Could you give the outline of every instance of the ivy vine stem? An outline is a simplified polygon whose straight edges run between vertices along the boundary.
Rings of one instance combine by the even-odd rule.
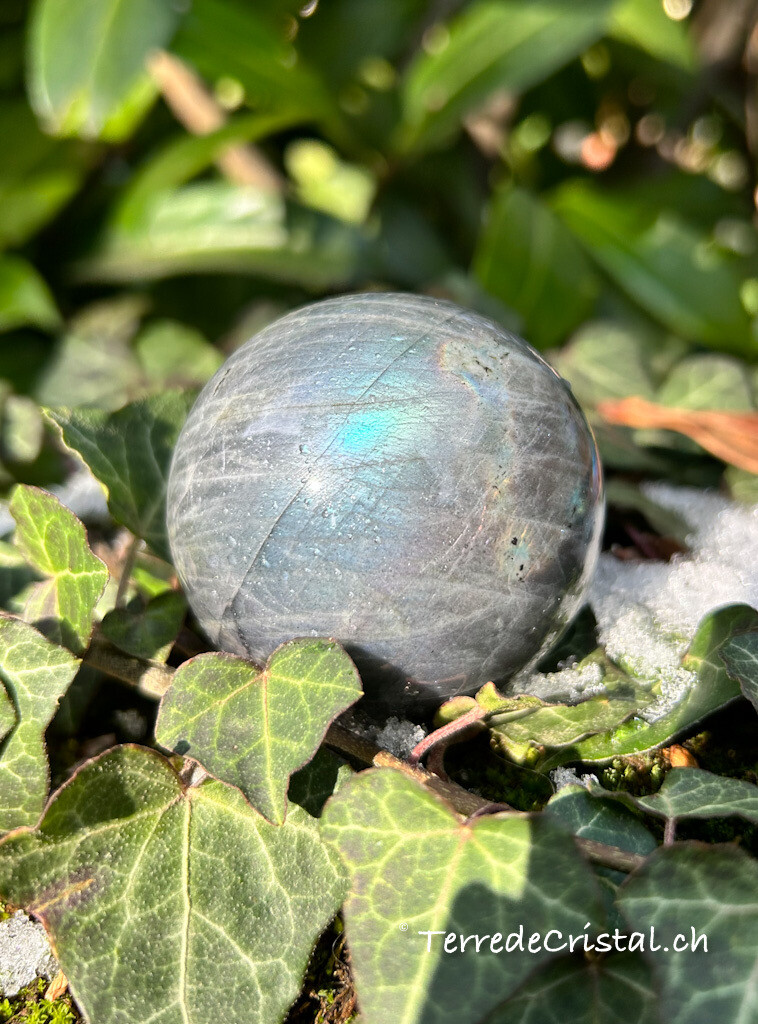
[[[473,731],[481,728],[481,721],[489,712],[479,704],[459,717],[430,733],[414,747],[408,759],[410,764],[418,765],[422,758],[433,748],[443,744],[445,748],[453,743],[469,738]]]
[[[141,539],[133,535],[128,543],[123,561],[115,599],[115,608],[121,608],[125,607],[128,590],[136,560],[142,545]]]
[[[328,746],[367,766],[391,768],[402,772],[443,799],[465,820],[494,812],[527,817],[526,812],[518,811],[501,804],[494,804],[451,781],[443,780],[422,767],[402,760],[363,737],[357,735],[335,722],[327,730],[325,741]],[[153,699],[160,699],[170,687],[174,674],[174,669],[160,663],[139,659],[121,652],[96,633],[84,658],[87,664],[135,688],[144,695]],[[577,847],[589,861],[628,873],[641,867],[646,857],[582,837],[574,837]]]

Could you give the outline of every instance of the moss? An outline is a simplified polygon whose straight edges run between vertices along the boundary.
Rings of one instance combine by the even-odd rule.
[[[39,978],[11,998],[6,998],[0,1001],[0,1024],[76,1024],[82,1020],[72,1003],[71,997],[66,994],[54,1000],[44,999],[44,994],[49,984],[44,978]]]

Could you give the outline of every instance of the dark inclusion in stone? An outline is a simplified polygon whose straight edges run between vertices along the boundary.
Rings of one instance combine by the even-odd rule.
[[[577,609],[596,560],[603,515],[601,474],[593,436],[567,385],[529,345],[488,320],[445,301],[402,294],[361,294],[322,301],[288,314],[253,337],[232,356],[201,392],[178,441],[168,485],[168,530],[176,567],[198,621],[215,645],[261,662],[281,643],[296,636],[332,636],[343,643],[359,664],[368,691],[375,699],[417,710],[458,693],[471,693],[488,680],[502,682],[535,661],[558,636]]]

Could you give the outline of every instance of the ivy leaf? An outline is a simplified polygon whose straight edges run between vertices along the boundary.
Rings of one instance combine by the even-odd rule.
[[[567,829],[574,835],[645,856],[657,847],[657,842],[636,813],[612,799],[604,799],[605,791],[598,786],[593,788],[591,793],[582,785],[567,785],[550,799],[544,811],[548,818]],[[613,903],[619,885],[626,878],[622,872],[600,865],[592,865],[606,900],[606,909],[611,927],[618,924],[623,930],[623,924]]]
[[[119,747],[86,764],[56,795],[37,830],[17,830],[0,843],[0,892],[42,920],[53,940],[60,965],[87,1020],[115,1024],[119,1021],[216,1024],[221,1020],[278,1024],[298,991],[315,940],[338,909],[346,887],[340,871],[318,837],[314,820],[295,807],[284,826],[271,826],[246,804],[239,791],[210,779],[188,787],[165,759],[147,748]]]
[[[656,816],[668,819],[726,817],[736,816],[758,824],[758,786],[748,782],[716,775],[701,769],[689,767],[671,769],[667,774],[659,791],[649,796],[637,797],[621,792],[609,794],[612,798]]]
[[[103,635],[122,651],[142,659],[165,662],[177,637],[186,613],[186,602],[180,593],[173,591],[164,591],[144,605],[138,600],[123,608],[115,608],[103,618],[100,629]]]
[[[735,636],[758,626],[758,611],[747,605],[728,605],[706,615],[701,622],[687,652],[682,660],[683,667],[693,673],[692,682],[685,688],[682,696],[671,709],[655,720],[649,722],[640,716],[634,716],[615,729],[580,741],[571,748],[572,760],[603,761],[615,756],[644,752],[661,745],[739,696],[739,686],[728,674],[722,655],[728,642]]]
[[[494,744],[516,762],[523,763],[538,746],[553,750],[572,746],[585,737],[612,730],[631,717],[637,709],[639,702],[635,688],[620,682],[614,687],[609,679],[610,693],[591,696],[575,704],[543,704],[526,717],[516,718],[494,715],[489,723]]]
[[[4,739],[15,725],[17,720],[14,706],[6,690],[0,687],[0,742]]]
[[[17,485],[8,507],[16,522],[15,543],[31,567],[47,578],[35,591],[25,617],[33,617],[38,627],[53,640],[63,644],[76,654],[81,654],[86,648],[92,631],[94,611],[108,581],[108,571],[104,563],[91,552],[82,522],[52,495],[35,487]]]
[[[750,379],[746,365],[735,358],[714,354],[704,354],[685,358],[675,365],[658,390],[655,398],[658,403],[676,408],[705,411],[714,410],[741,412],[749,412],[755,409]]]
[[[569,785],[562,789],[549,800],[544,813],[553,820],[562,824],[570,830],[572,834],[646,856],[658,845],[651,832],[647,829],[638,816],[615,803],[612,793],[609,799],[603,799],[608,792],[596,786],[591,794],[584,786]]]
[[[532,933],[556,929],[577,935],[601,916],[591,871],[578,854],[571,838],[544,818],[497,814],[462,823],[449,807],[405,775],[392,769],[372,769],[353,776],[327,804],[322,817],[322,835],[339,851],[351,874],[351,889],[345,908],[346,933],[351,952],[359,1003],[365,1024],[415,1024],[432,1020],[437,1024],[478,1024],[551,954],[541,952],[491,951],[490,940],[499,934],[503,942],[522,929],[524,951]],[[460,935],[488,936],[477,953],[471,940],[461,952]],[[454,956],[442,952],[449,932],[460,951]]]
[[[209,772],[240,788],[253,805],[271,822],[283,823],[287,812],[287,789],[291,774],[311,759],[333,719],[362,695],[358,673],[345,651],[334,641],[303,639],[287,643],[274,652],[263,672],[239,657],[218,653],[202,654],[184,663],[175,674],[171,688],[162,700],[156,725],[156,739],[162,746],[200,761]]]
[[[126,137],[156,92],[145,75],[144,64],[149,52],[167,44],[179,20],[179,6],[162,0],[131,0],[127,5],[115,0],[36,0],[30,25],[29,65],[29,90],[32,107],[51,133],[117,140]]]
[[[660,1024],[657,996],[648,967],[640,956],[623,954],[597,958],[583,963],[565,957],[537,972],[517,994],[487,1020],[487,1024],[543,1024],[557,1022],[561,1024]]]
[[[148,543],[158,555],[170,560],[165,523],[165,500],[168,472],[174,445],[194,398],[191,393],[170,391],[140,400],[112,413],[96,409],[61,409],[48,411],[48,417],[59,426],[64,443],[80,456],[107,491],[109,509],[114,518]]]
[[[313,817],[320,817],[327,799],[353,774],[353,770],[339,757],[322,745],[311,761],[291,776],[288,792],[288,800],[299,805]]]
[[[571,338],[570,342],[551,356],[551,361],[560,374],[568,380],[577,399],[584,408],[595,407],[599,401],[616,399],[636,395],[651,399],[655,396],[655,383],[651,364],[654,345],[638,331],[609,321],[595,321],[585,325]]]
[[[758,1018],[758,987],[755,983],[758,930],[758,863],[734,846],[679,843],[656,850],[645,864],[620,888],[618,904],[632,927],[648,934],[652,925],[655,929],[655,939],[664,949],[648,956],[661,991],[660,1008],[662,1018],[671,1024],[710,1024],[717,1020],[746,1024]],[[704,934],[707,944],[707,954],[702,939],[696,950],[675,951],[673,942],[678,933],[689,944]]]
[[[730,676],[738,682],[744,695],[758,712],[758,628],[732,637],[725,643],[722,649],[722,659]]]
[[[28,623],[3,615],[0,619],[0,676],[14,707],[17,721],[0,754],[0,832],[37,822],[48,794],[49,772],[43,735],[54,715],[60,700],[75,676],[80,663],[70,652],[50,642]]]
[[[146,376],[152,386],[161,388],[203,385],[223,363],[223,355],[198,332],[190,326],[171,320],[161,320],[153,323],[142,331],[135,342],[135,349]]]

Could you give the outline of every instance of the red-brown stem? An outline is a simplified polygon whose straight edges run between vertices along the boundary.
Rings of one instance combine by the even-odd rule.
[[[467,738],[464,734],[473,726],[480,722],[487,714],[487,710],[478,704],[472,709],[453,721],[428,734],[412,751],[407,760],[412,766],[416,766],[428,751],[442,742],[447,746],[454,742]]]

